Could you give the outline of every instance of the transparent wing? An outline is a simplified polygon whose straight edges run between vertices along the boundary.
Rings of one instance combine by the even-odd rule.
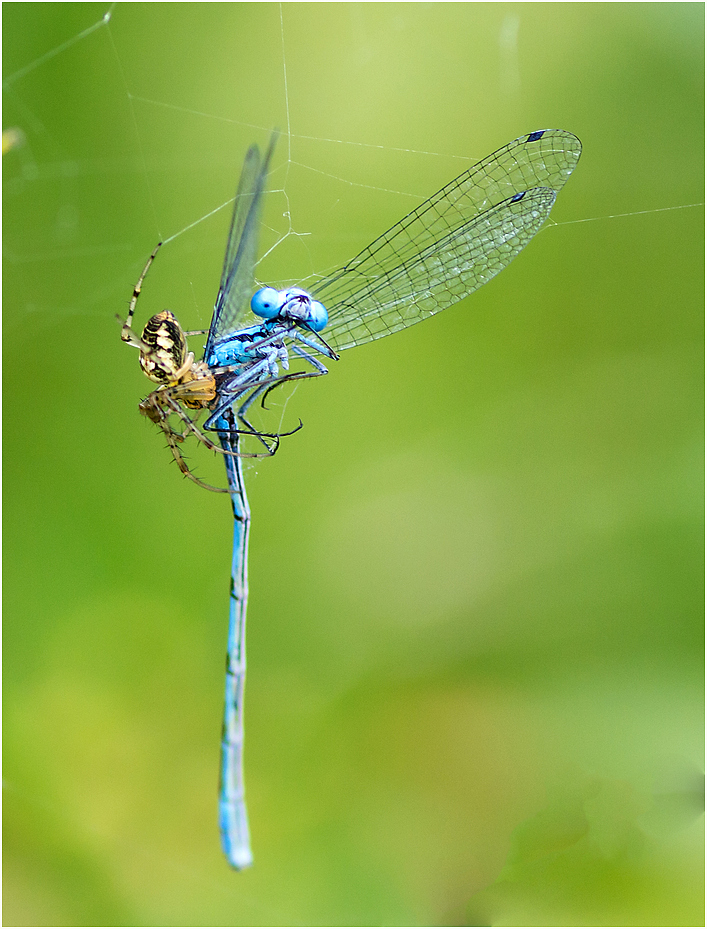
[[[237,189],[219,290],[205,348],[205,358],[209,354],[215,341],[239,328],[248,309],[253,290],[254,269],[257,258],[258,238],[262,202],[269,165],[278,135],[274,131],[262,164],[258,146],[252,146],[247,153]]]
[[[328,308],[330,322],[324,334],[328,343],[338,351],[381,337],[411,325],[465,298],[501,271],[523,249],[544,224],[559,191],[573,171],[581,155],[581,141],[565,130],[541,130],[517,139],[470,168],[397,223],[352,260],[315,287],[311,293]]]

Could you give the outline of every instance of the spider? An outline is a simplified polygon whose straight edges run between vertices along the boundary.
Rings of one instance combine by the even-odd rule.
[[[149,379],[160,386],[139,404],[139,411],[161,429],[180,471],[199,486],[217,493],[229,493],[227,488],[211,486],[191,472],[178,446],[191,434],[212,451],[241,458],[259,458],[275,454],[282,436],[297,432],[302,425],[287,433],[266,433],[255,429],[244,416],[248,408],[259,396],[263,405],[267,394],[279,384],[304,376],[307,371],[279,376],[276,361],[287,368],[287,351],[282,343],[283,333],[276,328],[270,332],[260,325],[247,332],[252,336],[245,350],[254,349],[253,360],[245,364],[227,364],[211,367],[204,361],[195,361],[193,352],[187,352],[187,337],[206,334],[204,329],[188,331],[182,329],[175,315],[169,309],[150,317],[140,337],[132,328],[133,318],[144,280],[161,246],[161,241],[148,259],[135,287],[120,338],[140,351],[140,366]],[[253,435],[265,446],[265,452],[238,452],[220,447],[203,432],[185,410],[207,411],[211,414],[203,427],[208,429],[232,407],[236,401],[244,397],[244,401],[236,414],[246,428],[236,429],[231,415],[227,431],[232,435]],[[169,419],[173,414],[179,419],[182,431],[172,425]],[[225,403],[220,391],[227,384]]]

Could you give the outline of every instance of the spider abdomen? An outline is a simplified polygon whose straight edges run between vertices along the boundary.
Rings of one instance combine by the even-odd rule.
[[[147,352],[141,351],[140,364],[145,374],[152,380],[158,383],[170,383],[177,379],[185,364],[187,348],[184,333],[175,316],[168,310],[164,310],[150,318],[142,332],[142,342],[151,350]]]

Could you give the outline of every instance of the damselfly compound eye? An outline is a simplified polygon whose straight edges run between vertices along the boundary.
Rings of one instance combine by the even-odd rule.
[[[251,308],[253,313],[258,316],[265,319],[273,319],[277,317],[283,302],[280,294],[276,289],[269,287],[258,290],[251,299]]]

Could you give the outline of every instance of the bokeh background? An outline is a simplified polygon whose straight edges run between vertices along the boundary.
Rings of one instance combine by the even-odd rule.
[[[703,4],[672,4],[176,4],[25,3],[3,5],[4,128],[19,128],[22,139],[4,156],[5,926],[445,925],[703,926],[701,842],[701,384],[703,281]],[[523,133],[548,126],[569,129],[583,139],[584,154],[544,230],[504,273],[468,300],[424,324],[345,354],[326,379],[305,384],[273,404],[276,425],[306,424],[273,458],[246,467],[252,512],[245,761],[255,866],[244,874],[230,872],[217,845],[216,798],[231,537],[229,502],[182,479],[156,430],[136,410],[149,387],[117,324],[147,256],[160,238],[169,239],[145,284],[138,322],[168,305],[188,328],[209,324],[234,191],[245,149],[281,128],[263,233],[262,281],[305,278],[338,265],[470,164]],[[191,462],[202,476],[219,480],[222,463],[194,448]]]

